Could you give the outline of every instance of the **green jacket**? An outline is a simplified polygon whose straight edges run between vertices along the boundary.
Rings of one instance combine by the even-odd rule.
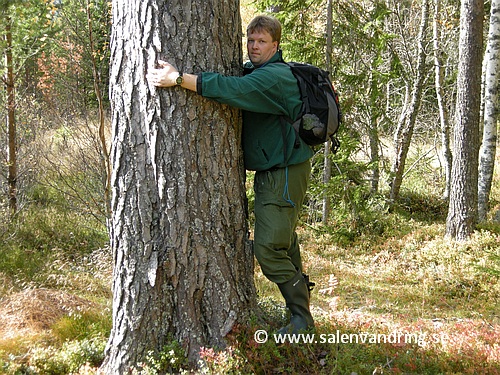
[[[312,157],[313,150],[300,139],[292,127],[287,122],[284,131],[280,116],[284,115],[294,119],[298,116],[301,107],[300,94],[296,80],[287,64],[273,64],[282,60],[280,50],[267,63],[259,67],[245,66],[253,69],[251,73],[241,77],[233,76],[226,76],[216,73],[205,72],[198,76],[198,86],[197,90],[200,95],[243,110],[243,133],[242,137],[245,165],[246,169],[260,171],[302,163]]]

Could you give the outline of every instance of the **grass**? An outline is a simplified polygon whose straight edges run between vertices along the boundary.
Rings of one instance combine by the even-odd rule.
[[[340,219],[325,227],[313,221],[301,223],[300,232],[304,265],[316,286],[312,294],[312,311],[316,321],[315,336],[303,337],[302,343],[275,343],[272,334],[288,320],[277,286],[268,281],[256,266],[255,281],[259,296],[259,308],[249,325],[235,327],[228,337],[228,347],[220,351],[206,347],[201,353],[201,373],[317,374],[500,374],[500,225],[492,220],[482,224],[467,243],[455,243],[443,237],[446,206],[435,194],[418,194],[419,186],[402,191],[401,202],[390,211],[374,210],[355,225],[345,225]],[[94,374],[103,358],[104,346],[111,327],[110,301],[111,257],[105,227],[69,207],[51,188],[35,188],[33,203],[21,212],[17,220],[3,227],[0,248],[0,320],[8,318],[8,310],[33,317],[30,324],[17,327],[15,319],[0,321],[0,374]],[[151,356],[136,373],[149,374],[186,372],[181,346],[173,341],[157,356]],[[265,329],[270,339],[264,343],[256,343],[255,332]],[[497,196],[498,184],[491,196]],[[348,339],[339,343],[340,336]]]
[[[499,233],[485,231],[476,233],[468,243],[458,244],[443,239],[444,225],[440,223],[432,224],[415,222],[413,231],[370,240],[362,236],[348,248],[335,246],[326,235],[319,237],[311,229],[301,233],[304,246],[304,262],[317,286],[313,294],[313,313],[317,321],[317,334],[331,335],[336,333],[349,334],[389,335],[393,333],[416,335],[420,338],[431,338],[422,343],[387,342],[367,344],[334,342],[299,345],[277,346],[272,342],[260,347],[256,355],[267,349],[271,358],[259,368],[250,370],[259,373],[270,373],[283,371],[287,373],[371,373],[455,374],[468,373],[498,374],[500,363],[500,288],[497,276],[484,271],[481,267],[490,263],[490,252],[500,255]],[[281,297],[259,272],[256,277],[257,286],[261,293],[281,304]],[[306,361],[296,366],[289,360],[292,356]],[[269,322],[265,329],[273,330],[277,327]],[[336,281],[333,289],[329,287],[332,276]],[[253,359],[244,363],[259,363]],[[240,351],[247,354],[248,347]],[[249,338],[247,346],[253,345]]]
[[[38,186],[30,192],[29,201],[13,220],[3,222],[0,226],[0,373],[11,374],[70,374],[89,363],[95,366],[103,359],[104,344],[111,328],[110,299],[111,257],[106,230],[100,223],[80,210],[72,210],[59,191],[46,186]]]

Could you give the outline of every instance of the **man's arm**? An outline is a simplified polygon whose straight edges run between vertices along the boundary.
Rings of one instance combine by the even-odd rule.
[[[176,81],[179,76],[178,70],[172,65],[164,61],[160,60],[158,62],[160,68],[151,69],[148,73],[146,77],[151,85],[159,87],[169,87],[176,86]],[[197,90],[197,75],[189,74],[183,74],[183,82],[180,86],[186,89],[196,92]]]

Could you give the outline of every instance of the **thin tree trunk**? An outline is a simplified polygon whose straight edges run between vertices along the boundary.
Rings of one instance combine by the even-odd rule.
[[[392,175],[390,199],[393,203],[398,198],[402,182],[407,155],[408,153],[421,100],[423,83],[425,72],[425,60],[426,56],[424,47],[429,15],[429,0],[422,0],[421,20],[418,38],[418,55],[416,71],[416,75],[412,91],[412,96],[411,103],[400,132],[395,140],[396,146],[396,154],[392,169]]]
[[[7,16],[5,22],[6,31],[5,32],[5,40],[6,44],[5,51],[5,59],[7,71],[6,74],[5,81],[7,96],[7,119],[8,141],[8,175],[7,179],[8,185],[8,193],[9,207],[11,216],[15,215],[17,211],[17,136],[15,116],[15,110],[16,106],[15,97],[15,80],[13,68],[12,41],[12,31],[11,26],[12,20],[10,16]]]
[[[224,347],[226,334],[239,322],[245,322],[255,304],[255,290],[253,282],[253,256],[247,237],[244,179],[240,146],[241,117],[238,111],[205,99],[181,88],[160,89],[148,86],[145,75],[158,59],[167,60],[186,73],[208,70],[235,75],[241,73],[241,23],[239,15],[239,2],[174,0],[150,0],[139,2],[113,0],[112,58],[110,92],[113,112],[112,121],[113,130],[112,155],[113,160],[111,241],[114,257],[113,292],[113,326],[102,368],[107,374],[126,374],[151,351],[158,353],[169,340],[175,339],[183,346],[190,362],[196,365],[201,347]]]
[[[379,96],[378,83],[373,72],[370,75],[370,123],[368,132],[370,149],[370,162],[372,171],[371,182],[371,193],[377,193],[379,188],[380,172],[380,158],[379,149],[380,143],[378,127],[380,114],[377,108],[377,104],[380,98]]]
[[[438,104],[441,129],[441,146],[443,157],[443,163],[445,175],[445,188],[443,194],[443,199],[448,199],[449,197],[451,174],[452,156],[450,145],[450,131],[449,116],[446,104],[445,104],[443,84],[444,80],[443,62],[441,58],[440,39],[441,39],[439,27],[440,5],[440,0],[435,0],[433,25],[434,45],[435,80],[436,93]]]
[[[495,162],[497,135],[498,113],[499,95],[498,97],[499,83],[500,55],[500,0],[492,0],[491,7],[490,22],[485,59],[486,66],[485,83],[484,110],[484,118],[483,137],[480,150],[479,161],[478,200],[478,221],[485,221],[489,210],[489,198],[492,184]]]
[[[329,139],[326,143],[324,151],[324,161],[323,180],[325,192],[323,198],[322,221],[324,225],[328,225],[328,219],[330,215],[330,198],[327,189],[328,189],[327,185],[331,177],[332,171],[332,165],[330,157],[329,157],[331,145],[331,141]],[[333,7],[332,0],[328,0],[327,7],[327,22],[326,33],[327,37],[326,44],[326,66],[327,70],[331,72],[332,66],[331,58],[332,56],[332,27]]]
[[[484,4],[483,0],[463,0],[461,5],[460,22],[459,63],[458,70],[456,112],[454,133],[452,174],[449,206],[446,227],[446,236],[459,241],[466,241],[472,233],[477,222],[478,182],[478,162],[479,140],[480,98],[477,94],[481,89],[481,68],[482,57]]]
[[[104,174],[104,200],[106,216],[107,220],[109,220],[111,213],[111,168],[110,157],[105,132],[105,113],[101,90],[101,84],[102,84],[95,59],[95,52],[92,21],[91,6],[89,0],[87,0],[86,6],[87,16],[87,21],[89,32],[89,45],[91,53],[90,52],[92,67],[94,92],[95,92],[98,104],[99,126],[99,130],[98,132],[100,144],[102,170]]]

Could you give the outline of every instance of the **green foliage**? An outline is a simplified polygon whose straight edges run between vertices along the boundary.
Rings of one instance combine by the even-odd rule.
[[[95,249],[101,247],[107,243],[107,236],[106,229],[91,219],[73,212],[62,212],[52,207],[43,208],[39,207],[34,207],[22,213],[17,218],[17,223],[13,223],[12,233],[14,237],[6,238],[4,244],[0,248],[6,251],[10,249],[20,248],[28,252],[43,251],[52,251],[58,249],[62,249],[67,255],[75,255],[89,252],[90,249]]]
[[[280,20],[283,27],[281,46],[283,50],[285,60],[291,60],[309,63],[324,67],[325,63],[324,48],[325,43],[324,36],[324,30],[311,28],[318,19],[324,20],[324,12],[322,7],[309,0],[293,0],[281,2],[277,6],[275,1],[268,0],[257,1],[256,5],[259,11],[267,11]]]
[[[5,360],[5,353],[0,352],[0,373],[8,375],[33,374],[48,375],[60,375],[77,374],[81,368],[97,368],[102,362],[104,358],[104,352],[106,341],[101,338],[94,338],[78,341],[69,341],[64,343],[61,347],[45,346],[41,346],[33,347],[30,351],[29,356],[22,361],[15,361],[15,357],[11,355],[10,360]]]
[[[15,61],[16,71],[28,61],[28,65],[44,50],[45,44],[44,42],[47,37],[57,32],[57,28],[53,21],[53,15],[55,10],[50,3],[42,0],[21,0],[17,1],[3,1],[0,5],[8,15],[12,23],[13,47],[13,56]],[[9,20],[2,15],[0,26],[3,32],[5,28],[5,23]],[[0,46],[3,47],[4,40],[2,39]],[[0,64],[4,63],[3,59]]]
[[[66,268],[71,268],[70,262],[88,255],[107,244],[108,238],[106,227],[92,218],[72,210],[69,206],[67,199],[58,190],[45,186],[35,185],[28,197],[33,203],[22,210],[12,221],[3,223],[0,227],[0,274],[6,275],[15,280],[18,288],[34,283],[40,286],[49,286],[51,282],[64,282],[63,277]],[[54,267],[55,260],[63,263]]]
[[[144,362],[139,364],[132,370],[132,374],[137,375],[153,375],[170,373],[171,374],[188,373],[188,362],[184,350],[178,341],[177,341],[170,336],[167,341],[170,342],[158,353],[150,351]]]
[[[72,102],[57,104],[65,106],[64,110],[69,113],[95,107],[96,101],[96,95],[94,89],[94,82],[98,85],[106,103],[109,71],[109,58],[110,54],[109,47],[111,12],[111,3],[106,0],[100,0],[84,3],[79,0],[65,1],[57,13],[54,20],[60,27],[60,33],[52,38],[52,48],[44,62],[46,68],[54,70],[50,76],[46,92],[53,99],[54,97],[75,98]],[[94,77],[94,64],[96,68],[97,77]],[[90,38],[92,38],[93,46],[90,45]],[[77,86],[79,91],[74,91]]]
[[[313,225],[321,221],[323,199],[328,199],[331,207],[330,225],[322,230],[331,231],[336,234],[338,240],[342,239],[349,241],[356,237],[364,227],[368,231],[374,230],[373,225],[381,214],[386,210],[382,199],[375,194],[372,194],[364,180],[369,166],[366,162],[356,160],[352,157],[358,149],[358,141],[352,132],[348,135],[346,129],[342,129],[340,134],[341,148],[337,154],[328,154],[331,161],[331,177],[325,184],[323,180],[324,166],[324,156],[322,148],[312,159],[312,172],[308,194],[307,211],[304,220]]]
[[[62,348],[58,348],[50,347],[46,348],[40,347],[34,349],[31,354],[28,365],[26,369],[26,373],[42,374],[47,375],[66,375],[72,373],[77,373],[80,368],[87,364],[91,366],[96,367],[100,365],[104,358],[104,351],[106,343],[105,339],[86,339],[79,341],[72,341],[64,343]]]

